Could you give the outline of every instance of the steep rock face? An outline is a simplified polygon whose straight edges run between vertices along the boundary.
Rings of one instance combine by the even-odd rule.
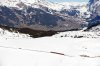
[[[91,19],[89,23],[89,27],[95,26],[100,24],[100,0],[90,0],[89,3],[89,9],[91,13],[91,18],[90,16]]]
[[[100,0],[91,0],[89,1],[90,5],[90,11],[91,11],[93,16],[91,17],[94,18],[97,16],[100,16]]]
[[[12,7],[14,8],[9,7],[11,8],[4,6],[0,6],[0,24],[3,25],[11,27],[23,28],[25,27],[38,30],[57,30],[55,31],[60,30],[58,31],[67,30],[76,29],[80,29],[82,24],[84,21],[83,19],[76,17],[67,15],[61,14],[57,12],[58,13],[54,12],[55,13],[51,14],[46,11],[39,9],[28,6],[26,9],[19,10],[19,9]]]
[[[37,23],[38,25],[40,21],[41,23],[41,25],[47,25],[47,26],[51,25],[55,26],[56,24],[56,20],[57,22],[59,18],[59,20],[62,19],[58,16],[54,16],[50,14],[45,12],[42,10],[29,7],[25,10],[18,10],[14,8],[9,8],[5,6],[3,8],[1,5],[0,10],[1,8],[0,15],[0,23],[6,25],[11,26],[15,27],[13,26],[19,26],[22,22],[24,24],[31,25]]]

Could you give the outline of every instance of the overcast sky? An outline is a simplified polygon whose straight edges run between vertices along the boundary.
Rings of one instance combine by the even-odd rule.
[[[50,0],[48,1],[55,2],[88,2],[90,0]]]

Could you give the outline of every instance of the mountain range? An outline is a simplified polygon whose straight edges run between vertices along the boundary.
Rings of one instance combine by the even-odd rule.
[[[55,3],[49,2],[45,0],[38,0],[34,1],[28,0],[0,0],[0,24],[3,25],[11,27],[20,28],[29,28],[37,30],[42,30],[47,31],[51,30],[60,31],[76,29],[82,29],[82,26],[86,20],[89,16],[89,12],[87,12],[87,4],[85,3],[80,3],[74,2],[70,3],[66,2],[62,3]]]
[[[86,27],[87,29],[95,31],[91,28],[94,27],[94,29],[100,29],[94,26],[96,26],[100,24],[100,1],[96,0],[90,0],[89,3],[84,3],[86,2],[81,3],[77,2],[71,2],[55,3],[44,0],[0,0],[0,26],[1,26],[18,29],[18,31],[25,33],[29,32],[29,28],[30,30],[35,30],[37,33],[37,29],[39,33],[39,30],[42,34],[45,33],[40,31],[56,31],[54,32],[53,33],[54,34],[59,31],[63,31],[76,30],[80,30]],[[35,31],[31,32],[33,33]],[[52,32],[50,33],[52,34]],[[25,30],[27,31],[24,31]]]

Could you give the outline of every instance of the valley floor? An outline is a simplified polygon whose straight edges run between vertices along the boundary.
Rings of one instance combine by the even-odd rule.
[[[53,37],[36,38],[22,38],[24,37],[20,38],[5,38],[5,36],[7,37],[6,35],[4,36],[1,35],[0,40],[0,66],[100,66],[100,38],[78,38],[62,37],[63,38],[53,36]],[[10,36],[10,33],[9,34]]]

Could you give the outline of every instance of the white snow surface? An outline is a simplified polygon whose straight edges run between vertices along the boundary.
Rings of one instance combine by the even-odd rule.
[[[31,38],[27,35],[26,34],[26,38],[24,34],[14,33],[12,33],[8,31],[0,29],[0,66],[100,66],[100,38],[80,38],[64,37],[56,37],[58,34],[51,37],[35,38]],[[63,34],[63,35],[66,33],[61,33],[58,35]],[[76,32],[72,32],[73,35]],[[17,36],[17,37],[15,36],[16,34]],[[81,31],[80,32],[81,34]],[[25,37],[22,37],[23,36]]]
[[[17,33],[8,31],[0,28],[0,38],[3,39],[9,39],[20,38],[18,39],[23,38],[30,38],[30,35],[26,34]]]
[[[96,31],[85,31],[81,30],[83,31],[73,31],[61,32],[53,36],[53,37],[60,38],[58,37],[63,37],[76,38],[100,38],[100,31],[94,32]]]

